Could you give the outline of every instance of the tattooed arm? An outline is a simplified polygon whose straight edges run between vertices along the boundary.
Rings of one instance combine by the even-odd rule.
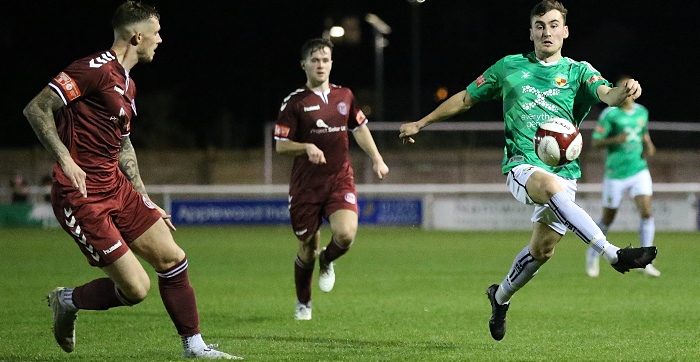
[[[121,171],[131,183],[136,191],[145,196],[148,197],[145,186],[141,178],[136,157],[135,151],[128,136],[123,136],[121,142],[121,147],[118,156],[118,164]]]
[[[54,113],[64,106],[62,101],[59,96],[48,87],[45,87],[42,91],[29,102],[23,111],[24,116],[26,117],[38,138],[54,159],[56,159],[63,171],[72,183],[73,187],[79,190],[83,197],[87,197],[85,182],[86,174],[75,162],[72,158],[69,151],[60,139],[57,130],[54,117]]]
[[[150,201],[144,184],[141,178],[135,151],[129,137],[127,136],[123,136],[121,142],[121,147],[118,156],[119,160],[118,161],[119,168],[131,183],[135,190],[141,194]],[[167,226],[172,230],[176,230],[171,221],[171,216],[166,213],[163,209],[151,201],[151,202],[160,213]]]

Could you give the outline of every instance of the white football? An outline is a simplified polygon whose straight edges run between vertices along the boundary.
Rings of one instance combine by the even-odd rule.
[[[540,124],[533,139],[535,151],[539,159],[548,166],[557,167],[563,166],[578,158],[582,150],[582,137],[578,128],[569,121],[561,118],[552,118],[547,121]]]

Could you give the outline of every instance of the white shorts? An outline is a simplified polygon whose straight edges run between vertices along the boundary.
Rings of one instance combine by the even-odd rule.
[[[574,179],[569,179],[563,178],[544,169],[539,167],[527,164],[515,166],[507,175],[507,185],[514,197],[523,204],[535,206],[531,221],[545,224],[561,235],[566,234],[567,228],[556,216],[547,204],[537,204],[530,198],[525,187],[527,181],[534,171],[539,171],[548,174],[556,179],[564,188],[573,201],[575,201],[575,195],[577,188],[577,181]]]
[[[652,195],[652,180],[648,169],[644,169],[636,174],[624,179],[618,179],[604,178],[603,182],[602,201],[603,208],[615,209],[619,208],[620,205],[625,192],[629,193],[630,197],[633,198],[639,195]]]

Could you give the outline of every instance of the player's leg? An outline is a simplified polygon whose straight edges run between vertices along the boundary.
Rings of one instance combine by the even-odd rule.
[[[312,292],[312,282],[315,263],[317,257],[320,240],[321,210],[322,204],[304,202],[303,195],[290,197],[290,217],[293,231],[298,240],[298,251],[294,260],[294,277],[297,299],[294,316],[296,320],[310,320],[312,317],[312,304],[311,300]]]
[[[492,313],[489,322],[489,326],[492,337],[497,340],[501,340],[504,336],[506,331],[506,315],[510,302],[511,297],[534,277],[542,265],[552,257],[556,245],[563,236],[545,224],[540,222],[533,222],[533,233],[529,244],[517,254],[508,273],[500,285],[493,284],[487,291],[487,295],[491,303],[492,309]]]
[[[529,196],[537,203],[548,205],[560,221],[585,242],[590,245],[600,254],[619,272],[624,273],[634,268],[643,268],[650,263],[656,256],[656,247],[650,247],[621,249],[607,241],[605,236],[597,225],[587,213],[576,204],[569,190],[564,189],[560,180],[554,175],[542,170],[533,172],[527,181],[526,188]],[[575,181],[566,179],[564,183],[572,183],[575,188]]]
[[[343,255],[348,252],[354,241],[356,235],[358,224],[358,216],[355,210],[339,209],[331,214],[329,218],[332,234],[330,242],[319,254],[319,288],[325,292],[329,292],[333,289],[335,281],[334,261]]]
[[[626,188],[624,180],[620,180],[608,178],[604,178],[603,182],[602,199],[602,205],[603,207],[601,219],[597,223],[603,234],[607,235],[610,226],[613,222]],[[599,274],[599,264],[600,254],[592,245],[587,249],[586,256],[586,272],[589,277],[597,277]]]
[[[103,198],[98,194],[91,195],[91,202],[73,203],[74,199],[82,196],[64,192],[55,186],[52,192],[52,204],[59,223],[66,232],[71,235],[91,265],[101,268],[110,278],[99,278],[74,288],[59,287],[54,289],[47,298],[53,313],[54,325],[53,324],[54,336],[63,350],[70,353],[75,347],[75,321],[78,310],[105,310],[113,307],[134,305],[144,299],[150,287],[150,281],[146,272],[130,250],[111,218],[102,215],[109,215],[115,206],[112,197]]]
[[[639,236],[640,246],[645,247],[649,247],[654,244],[655,230],[655,223],[652,211],[652,184],[651,177],[648,170],[644,170],[634,176],[635,181],[630,190],[630,194],[634,199],[636,205],[640,215]],[[660,272],[656,269],[654,265],[650,264],[644,268],[644,273],[650,276],[659,276]]]
[[[156,222],[130,244],[133,251],[151,265],[156,271],[161,299],[183,343],[183,357],[192,358],[217,359],[239,359],[241,358],[213,349],[214,345],[208,345],[203,341],[199,327],[199,319],[194,290],[190,283],[188,275],[188,263],[185,253],[175,242],[169,229],[163,220],[159,218]]]
[[[319,245],[320,241],[320,230],[317,230],[313,235],[305,240],[298,240],[299,248],[295,259],[294,268],[294,276],[297,301],[295,308],[295,320],[308,320],[312,319],[312,305],[311,301],[313,273]]]

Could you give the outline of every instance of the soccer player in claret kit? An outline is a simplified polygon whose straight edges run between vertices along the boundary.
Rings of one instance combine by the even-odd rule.
[[[155,269],[162,301],[183,343],[182,357],[209,359],[242,359],[214,349],[202,340],[194,291],[188,279],[188,262],[184,252],[175,242],[169,229],[174,229],[169,216],[149,198],[139,172],[136,156],[130,140],[131,122],[136,115],[135,97],[136,87],[128,72],[138,63],[150,63],[160,42],[160,16],[155,8],[139,2],[127,1],[117,8],[112,19],[114,42],[111,48],[75,61],[56,76],[24,109],[24,113],[41,142],[57,161],[54,167],[51,200],[55,215],[63,229],[72,237],[91,265],[100,268],[107,276],[74,288],[57,287],[47,297],[53,316],[53,330],[55,339],[64,351],[71,352],[75,349],[75,323],[78,310],[103,310],[123,306],[132,306],[145,299],[150,288],[150,279],[136,256],[141,257]]]
[[[414,143],[413,137],[424,127],[468,110],[479,101],[499,99],[503,102],[505,135],[505,144],[502,170],[506,177],[506,183],[514,197],[520,202],[535,206],[532,216],[533,230],[530,243],[519,252],[502,283],[489,286],[486,292],[492,308],[489,326],[492,337],[500,341],[506,333],[506,315],[512,295],[535,276],[540,267],[553,256],[555,247],[568,228],[589,245],[618,271],[624,273],[634,268],[644,268],[656,257],[656,247],[629,248],[621,249],[607,241],[606,237],[589,215],[574,202],[577,180],[581,175],[578,159],[562,167],[551,167],[544,164],[536,155],[533,144],[533,137],[540,123],[554,117],[565,118],[578,127],[590,110],[592,105],[601,101],[609,105],[619,105],[628,97],[635,99],[641,95],[641,87],[637,81],[630,79],[614,88],[589,63],[576,61],[561,55],[562,43],[569,35],[566,19],[567,11],[559,1],[543,0],[534,7],[530,15],[530,39],[534,44],[534,52],[506,56],[495,63],[465,89],[445,101],[432,112],[418,121],[401,125],[399,137],[406,143]]]
[[[639,231],[640,246],[653,246],[655,234],[655,224],[652,212],[651,201],[653,192],[652,187],[652,180],[645,157],[654,156],[656,149],[647,130],[649,114],[647,109],[629,97],[619,107],[607,107],[599,116],[598,124],[592,136],[594,147],[606,149],[606,164],[602,196],[603,212],[598,224],[605,234],[614,220],[623,197],[627,193],[634,201],[640,216]],[[599,254],[590,247],[586,254],[586,272],[589,277],[599,276]],[[651,263],[639,270],[648,276],[659,277],[661,272]],[[624,76],[618,80],[618,84],[626,82],[630,77]]]
[[[358,212],[353,170],[350,163],[348,131],[352,133],[357,143],[373,161],[373,170],[380,180],[389,172],[367,126],[367,119],[358,106],[350,89],[330,84],[329,77],[332,65],[331,59],[333,44],[326,39],[310,39],[301,48],[301,67],[305,71],[307,79],[305,86],[294,91],[283,100],[275,129],[276,151],[281,154],[295,156],[290,180],[289,195],[290,214],[293,231],[299,241],[299,250],[295,259],[294,272],[297,300],[295,311],[295,320],[308,320],[312,319],[311,292],[315,260],[319,259],[319,288],[325,292],[331,292],[335,282],[334,261],[348,251],[354,241],[358,225]],[[329,220],[332,236],[329,245],[319,252],[321,219]]]

